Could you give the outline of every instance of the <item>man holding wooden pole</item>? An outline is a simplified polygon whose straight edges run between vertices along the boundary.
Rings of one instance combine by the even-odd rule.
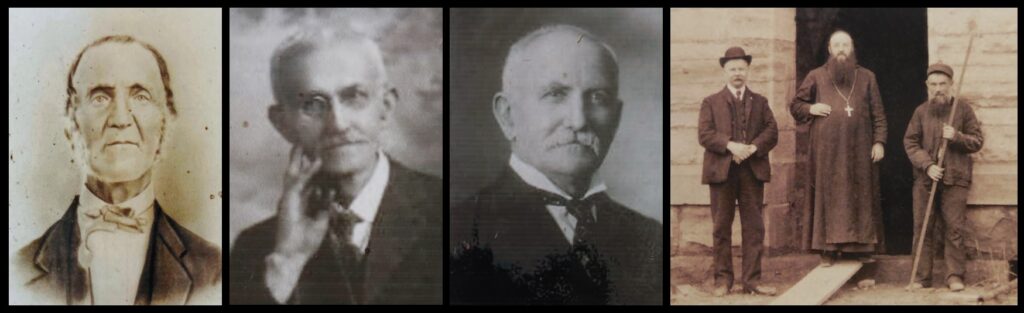
[[[948,65],[937,63],[928,67],[926,82],[929,99],[916,108],[904,138],[904,147],[914,167],[915,182],[913,187],[914,211],[914,235],[915,251],[919,250],[920,259],[912,280],[911,289],[931,287],[933,253],[940,241],[944,246],[945,266],[945,279],[951,291],[960,291],[964,289],[963,279],[965,272],[966,254],[964,244],[966,201],[972,175],[972,160],[969,154],[979,151],[983,144],[983,135],[978,121],[969,102],[956,95],[950,93],[953,82],[953,69]],[[944,233],[935,233],[937,221],[943,221]],[[932,215],[927,212],[933,203],[936,210]],[[927,218],[927,230],[921,226]],[[925,234],[922,242],[922,230]]]

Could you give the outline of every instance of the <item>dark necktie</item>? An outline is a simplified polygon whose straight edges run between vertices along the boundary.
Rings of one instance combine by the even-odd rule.
[[[574,232],[574,237],[573,244],[576,245],[587,242],[590,238],[590,232],[596,223],[594,216],[593,209],[597,204],[605,198],[605,193],[597,193],[583,199],[567,199],[561,196],[548,192],[542,191],[542,198],[545,204],[557,206],[564,206],[569,214],[573,216],[577,220]]]
[[[348,294],[350,298],[348,303],[357,304],[361,303],[362,295],[362,289],[361,285],[363,274],[362,268],[363,258],[363,254],[359,247],[352,242],[352,234],[354,226],[363,220],[349,209],[339,209],[340,205],[335,202],[329,206],[331,216],[328,235],[328,243],[337,259],[337,261],[344,277],[342,282],[349,291]]]
[[[577,221],[575,226],[573,242],[569,253],[580,263],[582,272],[586,276],[584,281],[595,283],[604,277],[602,266],[597,257],[595,244],[592,231],[595,229],[596,223],[594,212],[595,208],[600,207],[602,203],[608,200],[606,193],[602,192],[591,195],[582,199],[568,199],[552,193],[541,191],[543,201],[548,205],[561,206],[566,207],[568,213],[575,217]]]

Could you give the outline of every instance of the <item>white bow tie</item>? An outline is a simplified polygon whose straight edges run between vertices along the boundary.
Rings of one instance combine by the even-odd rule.
[[[92,250],[89,246],[89,237],[96,232],[112,232],[123,231],[127,233],[136,234],[140,235],[144,233],[143,228],[151,222],[139,212],[132,212],[132,208],[122,208],[115,205],[107,205],[102,207],[86,211],[84,214],[87,218],[82,220],[83,225],[78,225],[86,231],[78,250],[78,256],[79,264],[86,268],[90,266],[92,258]]]

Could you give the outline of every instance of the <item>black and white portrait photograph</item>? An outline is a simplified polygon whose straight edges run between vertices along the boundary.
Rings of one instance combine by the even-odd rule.
[[[662,9],[457,9],[450,9],[450,61],[449,146],[450,159],[449,300],[451,304],[612,304],[655,305],[662,304],[662,268],[663,148]]]
[[[84,305],[221,304],[222,143],[221,138],[221,9],[9,9],[9,304]]]
[[[673,8],[670,12],[670,223],[670,304],[787,305],[1016,305],[1017,225],[1017,9],[996,8]]]
[[[441,8],[405,9],[267,9],[230,9],[230,191],[230,304],[441,304],[443,263],[443,173],[442,100],[443,93],[442,14]]]

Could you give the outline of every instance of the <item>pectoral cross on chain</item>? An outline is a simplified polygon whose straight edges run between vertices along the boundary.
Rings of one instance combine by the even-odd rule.
[[[839,86],[835,83],[834,78],[832,81],[833,85],[840,97],[844,100],[846,104],[846,108],[844,110],[848,113],[848,117],[852,117],[852,113],[853,109],[850,105],[850,98],[851,98],[855,88],[857,80],[857,71],[854,72],[854,78],[850,90],[849,95],[845,95],[840,91]]]

